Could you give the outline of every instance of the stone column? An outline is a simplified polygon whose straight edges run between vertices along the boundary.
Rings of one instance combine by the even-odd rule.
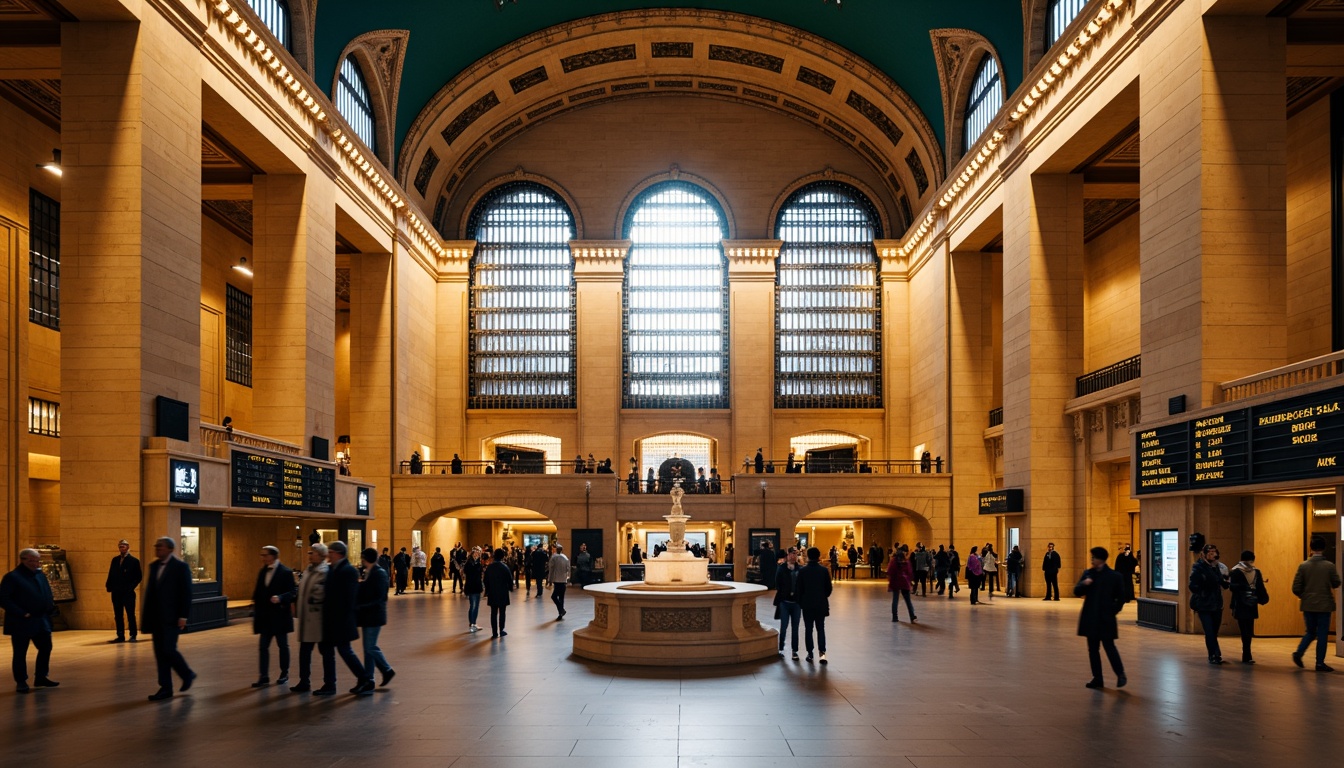
[[[762,446],[767,461],[785,461],[788,454],[788,442],[776,443],[773,428],[775,353],[775,290],[776,266],[782,244],[781,240],[723,240],[729,268],[730,373],[729,378],[732,429],[730,445],[720,446],[719,467],[728,467],[730,476],[740,456],[754,456],[757,448]]]
[[[1032,175],[1023,167],[1004,180],[1003,328],[1004,486],[1026,489],[1025,552],[1038,564],[1047,542],[1054,541],[1068,572],[1082,566],[1081,528],[1074,504],[1074,422],[1064,414],[1065,404],[1074,396],[1076,376],[1081,373],[1083,340],[1082,306],[1083,288],[1083,180],[1081,175]]]
[[[469,266],[477,244],[473,241],[444,241],[447,254],[438,258],[437,299],[438,350],[437,411],[438,441],[442,458],[450,459],[453,453],[459,453],[464,461],[481,460],[476,446],[468,447],[466,420],[469,386]]]
[[[609,241],[587,241],[571,240],[570,245],[573,256],[576,286],[577,346],[577,393],[576,446],[565,446],[562,456],[567,459],[571,454],[613,456],[613,467],[620,473],[624,468],[624,459],[628,452],[620,438],[620,417],[623,395],[623,315],[622,296],[625,259],[631,244],[629,240]]]
[[[124,536],[142,556],[152,549],[146,542],[163,535],[179,536],[163,510],[142,513],[140,456],[155,428],[154,401],[159,394],[190,404],[187,447],[198,442],[201,218],[200,153],[201,97],[198,47],[153,10],[140,23],[69,23],[62,27],[62,139],[64,174],[62,189],[62,452],[61,479],[62,542],[72,562],[83,564],[81,600],[62,608],[76,629],[112,626],[111,608],[98,586],[99,568]]]
[[[953,473],[953,511],[958,540],[992,541],[995,533],[995,519],[979,516],[978,493],[993,489],[993,472],[983,436],[988,424],[988,412],[993,403],[991,290],[995,287],[993,254],[974,252],[951,252],[948,329],[948,359],[950,439],[948,470]]]
[[[252,431],[302,446],[303,455],[309,453],[311,435],[334,441],[335,359],[335,217],[334,182],[315,168],[305,175],[261,175],[254,177],[253,402]]]
[[[350,258],[350,399],[351,469],[352,475],[374,482],[381,488],[391,488],[383,482],[390,475],[395,473],[396,459],[393,448],[396,372],[394,368],[394,348],[396,344],[393,325],[394,302],[393,255],[389,254],[354,254]]]
[[[900,254],[900,240],[876,240],[874,244],[880,259],[879,266],[881,317],[882,402],[885,413],[883,443],[879,453],[875,452],[873,459],[910,459],[910,370],[911,340],[910,335],[908,258]]]

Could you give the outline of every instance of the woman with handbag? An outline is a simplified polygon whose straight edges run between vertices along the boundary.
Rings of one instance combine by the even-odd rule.
[[[1243,650],[1241,664],[1254,664],[1251,651],[1251,645],[1254,632],[1254,623],[1258,616],[1258,606],[1269,603],[1269,597],[1262,573],[1254,566],[1255,556],[1253,550],[1242,551],[1240,561],[1232,567],[1230,577],[1231,605],[1234,617],[1239,625]]]

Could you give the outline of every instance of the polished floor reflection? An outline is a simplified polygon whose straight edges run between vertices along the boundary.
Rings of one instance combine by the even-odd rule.
[[[1257,639],[1258,666],[1207,666],[1202,638],[1138,629],[1126,609],[1120,643],[1130,681],[1126,690],[1089,691],[1085,645],[1074,634],[1079,601],[998,600],[973,608],[963,599],[915,598],[920,624],[890,623],[888,595],[877,582],[837,583],[829,625],[829,666],[780,659],[729,670],[618,668],[571,660],[569,633],[591,618],[591,600],[571,592],[567,621],[556,622],[550,601],[515,593],[506,640],[466,632],[466,603],[460,596],[416,594],[393,598],[382,645],[399,675],[389,688],[362,699],[343,693],[354,683],[338,664],[340,696],[323,700],[272,687],[254,691],[255,647],[248,623],[186,636],[180,646],[200,677],[192,691],[160,704],[144,700],[156,688],[151,645],[104,645],[111,632],[68,632],[57,635],[52,674],[62,686],[21,696],[0,688],[8,715],[0,729],[5,765],[302,765],[502,766],[684,768],[968,766],[1293,766],[1336,759],[1344,701],[1344,673],[1318,674],[1291,666],[1292,639]],[[760,616],[770,616],[768,600],[761,599]],[[1240,641],[1226,637],[1226,652]]]

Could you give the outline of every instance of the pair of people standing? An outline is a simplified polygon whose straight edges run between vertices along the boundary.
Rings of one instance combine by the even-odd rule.
[[[779,635],[779,654],[783,655],[789,629],[792,629],[792,658],[796,660],[799,654],[799,618],[801,617],[805,632],[806,662],[814,661],[814,650],[819,651],[819,663],[827,664],[825,629],[825,619],[829,614],[829,597],[832,591],[832,582],[828,570],[820,564],[821,552],[814,546],[807,550],[807,566],[798,565],[797,549],[791,547],[775,571],[774,580],[776,594],[774,600],[781,623]],[[817,640],[814,646],[814,628]]]
[[[299,579],[296,611],[300,648],[300,681],[289,690],[296,693],[310,692],[319,697],[336,694],[335,658],[338,654],[358,681],[350,693],[361,695],[371,694],[375,687],[371,673],[354,653],[351,644],[359,635],[360,582],[358,573],[346,558],[346,544],[336,541],[327,546],[317,542],[309,546],[308,556],[309,564]],[[377,575],[384,572],[377,564],[377,551],[366,550],[363,556],[373,580],[364,592],[373,601],[372,591],[381,586],[381,594],[385,599],[387,584]],[[314,691],[311,686],[311,660],[314,647],[318,649],[322,663],[323,685]],[[384,684],[391,680],[390,667],[384,670]],[[377,650],[375,631],[372,650]]]

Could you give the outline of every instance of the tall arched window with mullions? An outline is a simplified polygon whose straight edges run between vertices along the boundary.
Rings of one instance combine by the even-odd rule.
[[[470,341],[469,408],[573,408],[575,403],[575,297],[572,258],[568,242],[575,236],[574,217],[565,202],[549,188],[530,182],[511,182],[493,190],[476,205],[468,221],[468,233],[478,242],[470,267]]]
[[[1047,49],[1060,39],[1064,32],[1087,4],[1087,0],[1048,0],[1046,15],[1046,45]]]
[[[879,216],[870,201],[854,187],[836,182],[818,182],[802,187],[791,195],[778,213],[777,236],[782,242],[777,271],[776,310],[776,408],[881,408],[881,313],[877,255],[873,241],[882,236]]]
[[[726,261],[721,240],[728,235],[726,217],[714,197],[696,185],[682,181],[670,181],[654,185],[639,195],[629,208],[624,226],[625,236],[632,241],[626,264],[624,287],[624,408],[727,408],[729,402]]]
[[[963,116],[964,141],[963,152],[968,152],[982,134],[989,126],[1003,105],[1003,93],[998,63],[992,54],[985,52],[975,73]]]
[[[288,51],[293,51],[290,8],[287,0],[247,0],[249,5],[257,14],[259,18]]]
[[[376,135],[376,123],[369,89],[360,67],[353,56],[347,56],[342,63],[339,74],[336,104],[338,111],[355,133],[372,152],[377,152]]]

